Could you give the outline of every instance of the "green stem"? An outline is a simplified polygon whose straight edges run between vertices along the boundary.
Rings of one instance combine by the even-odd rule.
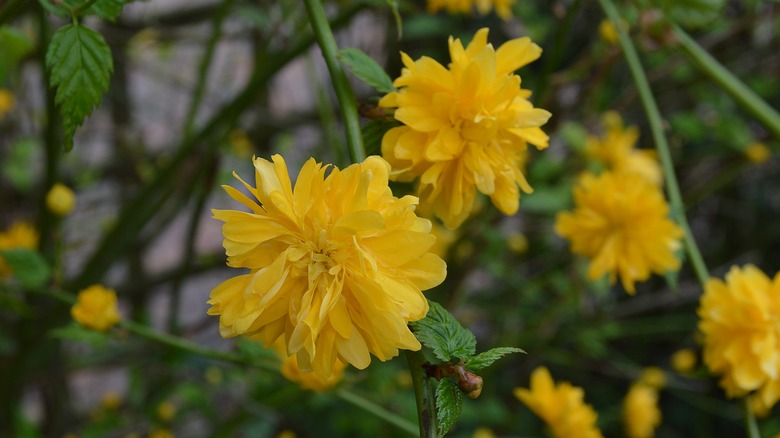
[[[356,100],[343,68],[338,58],[338,48],[329,23],[322,5],[321,0],[304,0],[311,26],[321,50],[331,77],[331,81],[334,87],[340,106],[341,114],[344,121],[346,133],[346,140],[352,162],[357,163],[364,161],[365,155]]]
[[[435,397],[429,382],[429,379],[425,376],[424,367],[425,360],[422,351],[415,351],[405,350],[407,360],[415,394],[418,416],[420,437],[423,438],[439,437],[438,430],[438,419],[436,414],[435,401]]]
[[[755,416],[749,402],[749,398],[747,396],[742,398],[742,403],[744,412],[744,416],[745,426],[747,432],[748,438],[761,438]]]
[[[722,65],[704,49],[700,46],[680,27],[673,25],[674,33],[683,52],[696,67],[724,90],[745,110],[758,120],[776,139],[780,140],[780,114],[770,106],[754,92]]]
[[[703,288],[709,277],[708,271],[686,219],[680,189],[676,177],[669,147],[663,132],[662,119],[634,45],[621,24],[621,18],[612,0],[598,0],[605,13],[618,31],[620,44],[643,106],[647,116],[653,138],[663,169],[666,187],[673,215],[684,232],[685,247],[695,273]]]
[[[208,76],[209,68],[212,62],[216,46],[222,35],[222,27],[224,20],[232,6],[233,0],[226,0],[220,4],[214,17],[212,25],[213,26],[212,35],[208,41],[199,66],[198,73],[198,81],[193,92],[193,96],[186,116],[183,124],[186,137],[192,134],[194,120],[203,97]]]
[[[239,365],[248,366],[275,373],[279,373],[279,365],[269,362],[249,361],[240,355],[228,352],[213,350],[201,347],[191,342],[178,337],[154,330],[145,325],[133,321],[121,320],[118,325],[137,335],[145,338],[177,349],[206,357]]]
[[[395,426],[399,429],[412,435],[417,435],[417,429],[411,422],[404,418],[365,398],[345,389],[340,389],[336,391],[336,395],[340,398],[382,419]]]

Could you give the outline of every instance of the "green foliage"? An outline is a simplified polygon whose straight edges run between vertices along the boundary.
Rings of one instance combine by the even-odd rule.
[[[113,71],[113,62],[110,49],[102,36],[95,31],[76,23],[63,26],[53,36],[46,54],[46,65],[51,78],[51,86],[57,89],[55,100],[60,107],[63,120],[65,150],[69,151],[73,146],[73,137],[77,128],[99,103],[103,94],[108,88],[110,75]]]
[[[658,0],[659,4],[673,20],[685,27],[701,27],[706,25],[715,20],[720,14],[725,4],[725,0]]]
[[[382,139],[386,132],[396,126],[400,126],[399,122],[393,120],[375,119],[367,122],[362,128],[362,134],[367,156],[374,155],[381,155],[381,145]]]
[[[105,20],[111,21],[115,21],[120,14],[125,4],[131,1],[121,0],[98,0],[87,9],[86,14],[93,14]],[[85,4],[87,0],[83,0],[84,4]]]
[[[37,154],[36,153],[40,145],[38,141],[32,137],[23,137],[11,143],[2,163],[0,166],[0,173],[19,191],[25,193],[29,192],[34,183],[34,175],[30,170],[33,166]]]
[[[394,91],[393,81],[380,65],[374,60],[362,51],[355,48],[344,48],[339,53],[339,59],[347,66],[348,66],[354,75],[379,92],[385,94]]]
[[[95,15],[102,19],[110,21],[115,21],[120,14],[125,4],[135,0],[97,0],[87,8],[83,9],[91,0],[66,0],[57,2],[50,0],[38,0],[41,5],[49,12],[64,18],[69,18],[72,16],[80,17],[86,15]]]
[[[445,362],[453,360],[464,360],[474,355],[476,348],[476,340],[473,334],[462,326],[458,322],[450,313],[439,304],[429,300],[430,310],[424,319],[410,323],[416,337],[424,345],[433,351],[437,358]]]
[[[11,26],[0,26],[0,88],[8,79],[9,73],[15,69],[21,59],[32,51],[34,47],[32,42],[20,32]]]
[[[436,395],[436,413],[438,421],[438,433],[443,436],[450,430],[457,420],[462,410],[462,396],[456,385],[448,379],[443,379],[438,381],[435,393]]]
[[[511,347],[497,347],[478,354],[466,360],[465,365],[467,369],[474,371],[479,371],[489,366],[502,357],[514,353],[525,353],[525,351],[519,348]]]
[[[51,270],[47,262],[37,251],[23,248],[14,248],[12,249],[0,250],[0,254],[11,269],[13,274],[24,288],[32,289],[36,289],[45,285],[51,276]]]
[[[86,343],[94,347],[102,347],[106,346],[111,338],[109,334],[99,331],[93,330],[83,327],[77,323],[73,322],[71,324],[58,328],[54,329],[49,332],[49,336],[60,339],[69,341]]]

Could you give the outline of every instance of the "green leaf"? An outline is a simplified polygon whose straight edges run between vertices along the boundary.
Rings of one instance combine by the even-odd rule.
[[[340,51],[339,56],[340,60],[347,66],[348,66],[354,75],[381,93],[387,93],[395,91],[392,80],[380,65],[370,57],[359,49],[351,48],[345,48]]]
[[[13,27],[9,26],[0,26],[0,85],[7,82],[8,76],[22,58],[33,50],[34,46],[32,42],[25,36]]]
[[[725,4],[725,0],[661,0],[661,5],[664,11],[676,22],[685,27],[702,27],[708,24],[719,16]]]
[[[472,371],[479,371],[487,367],[500,358],[506,355],[514,353],[525,353],[525,351],[519,348],[511,347],[498,347],[478,354],[468,359],[465,364],[466,368]]]
[[[111,338],[109,334],[99,331],[88,329],[74,322],[69,325],[51,330],[48,336],[60,339],[70,341],[87,343],[93,346],[100,347],[105,346]]]
[[[476,346],[476,339],[472,333],[460,325],[457,321],[448,311],[438,304],[429,300],[430,310],[424,319],[410,323],[416,337],[421,343],[432,350],[436,357],[445,362],[455,359],[465,360],[475,354]]]
[[[102,19],[110,21],[115,21],[120,14],[125,4],[131,1],[121,0],[97,0],[86,12],[86,14],[92,14],[96,15]]]
[[[70,11],[64,6],[58,3],[55,3],[51,0],[38,0],[42,7],[50,13],[57,15],[64,18],[70,18]]]
[[[386,132],[394,127],[400,126],[400,122],[393,120],[374,119],[367,122],[362,129],[362,135],[367,156],[368,155],[381,155],[381,142]]]
[[[72,149],[75,130],[100,102],[102,96],[108,88],[110,75],[113,71],[113,63],[110,49],[101,35],[95,31],[76,23],[63,26],[53,36],[46,54],[46,65],[50,74],[52,87],[56,87],[55,101],[60,107],[64,128],[64,140],[66,152]]]
[[[462,410],[462,396],[456,385],[448,379],[443,379],[438,382],[436,390],[436,413],[438,421],[438,426],[439,436],[443,436],[450,430],[457,420]]]
[[[34,289],[41,287],[46,284],[51,276],[51,270],[45,259],[35,250],[23,248],[14,248],[0,251],[0,255],[9,266],[14,275],[25,288]]]

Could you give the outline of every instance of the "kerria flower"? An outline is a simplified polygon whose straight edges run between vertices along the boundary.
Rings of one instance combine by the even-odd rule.
[[[568,382],[563,382],[556,385],[546,367],[539,367],[533,371],[531,376],[530,389],[518,388],[514,389],[514,395],[549,426],[553,436],[559,438],[579,437],[584,438],[598,438],[603,436],[596,425],[598,417],[596,411],[588,404],[584,403],[584,392],[581,388],[573,386]]]
[[[669,208],[659,187],[652,185],[636,174],[604,172],[600,175],[585,174],[578,182],[574,189],[574,212],[560,212],[556,217],[555,231],[570,242],[572,252],[587,257],[590,261],[588,276],[593,281],[608,273],[612,284],[619,274],[624,289],[631,295],[635,292],[634,282],[647,280],[652,272],[659,274],[679,269],[680,262],[675,255],[683,235],[683,230],[668,218]]]
[[[331,375],[325,379],[321,378],[313,371],[302,371],[298,365],[297,355],[293,355],[287,356],[283,339],[279,338],[273,345],[273,350],[278,354],[282,361],[280,369],[282,375],[288,380],[298,384],[304,389],[320,393],[328,390],[332,388],[341,380],[347,365],[339,360],[335,361]]]
[[[637,382],[631,386],[623,402],[623,411],[622,411],[624,430],[628,438],[650,438],[654,436],[655,430],[661,422],[662,416],[658,404],[658,393],[657,389],[641,382]]]
[[[240,179],[255,200],[226,185],[227,193],[252,211],[214,210],[214,217],[225,222],[223,227],[224,241],[229,266],[250,269],[250,273],[232,278],[217,286],[211,293],[209,315],[220,315],[220,334],[225,337],[246,335],[269,346],[283,335],[286,356],[296,354],[300,370],[313,372],[327,380],[338,360],[364,370],[369,364],[371,354],[384,361],[397,355],[399,349],[417,350],[422,347],[407,326],[408,322],[423,319],[429,308],[422,292],[441,283],[446,275],[446,266],[442,259],[428,252],[435,242],[430,221],[415,215],[416,196],[394,197],[388,185],[390,165],[376,155],[342,170],[334,168],[325,176],[328,167],[309,159],[303,166],[293,189],[284,159],[276,154],[272,162],[259,158],[254,159],[256,188]]]
[[[0,251],[19,248],[28,249],[37,249],[39,240],[39,236],[37,231],[31,223],[24,221],[19,221],[14,223],[4,232],[0,232]],[[11,269],[0,254],[0,278],[4,278],[9,277],[12,273]]]
[[[509,20],[512,16],[512,12],[511,8],[516,0],[427,0],[428,12],[434,13],[444,9],[451,14],[470,14],[474,7],[482,15],[487,15],[491,10],[495,9],[497,15],[504,20]]]
[[[619,114],[614,111],[609,111],[602,116],[602,124],[605,130],[602,137],[589,136],[586,143],[586,154],[598,162],[608,170],[615,172],[635,173],[655,185],[661,186],[663,182],[663,176],[661,167],[656,157],[654,150],[647,150],[635,149],[639,136],[639,129],[635,126],[625,127]]]
[[[418,190],[422,205],[427,205],[450,229],[459,226],[471,212],[477,190],[489,196],[498,209],[508,215],[515,214],[519,205],[519,188],[528,194],[532,190],[521,170],[520,164],[529,142],[540,149],[547,147],[549,137],[539,128],[552,116],[549,112],[534,107],[528,99],[531,92],[520,88],[521,79],[514,71],[540,57],[541,49],[528,38],[518,38],[505,43],[496,50],[487,42],[488,28],[480,29],[465,49],[459,39],[448,39],[451,62],[448,69],[427,56],[414,62],[406,53],[401,54],[405,68],[393,84],[400,89],[381,98],[380,106],[396,108],[394,117],[405,125],[388,130],[382,141],[382,155],[393,167],[392,178],[401,181],[411,181],[419,177]]]
[[[71,309],[71,315],[74,320],[84,327],[99,331],[105,331],[120,321],[121,317],[118,311],[116,292],[101,285],[97,284],[89,287],[79,292],[77,296],[77,302]]]
[[[13,94],[9,91],[5,89],[0,88],[0,121],[2,121],[7,113],[14,109],[15,103],[15,98]]]
[[[759,142],[752,142],[747,145],[744,152],[747,159],[751,162],[755,164],[762,164],[768,161],[771,157],[772,153],[770,149],[764,144]]]
[[[75,206],[76,200],[74,192],[68,187],[60,183],[55,183],[46,195],[46,204],[49,211],[59,216],[64,216],[72,212]]]
[[[741,268],[734,265],[723,280],[712,278],[706,283],[698,311],[700,319],[698,327],[704,335],[703,359],[709,370],[722,376],[720,383],[729,397],[742,397],[755,390],[762,405],[770,409],[780,398],[780,272],[772,280],[752,264]]]

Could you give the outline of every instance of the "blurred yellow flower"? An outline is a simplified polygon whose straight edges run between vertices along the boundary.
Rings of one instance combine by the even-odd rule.
[[[696,352],[689,348],[685,348],[677,351],[671,356],[671,367],[677,372],[681,374],[687,374],[695,369],[697,362]]]
[[[168,400],[158,403],[156,410],[156,414],[159,420],[166,423],[172,421],[176,414],[177,409],[175,404]]]
[[[149,433],[147,437],[150,438],[174,438],[174,435],[172,431],[168,429],[164,428],[160,428],[154,430]]]
[[[509,20],[512,16],[512,12],[511,8],[516,0],[427,0],[428,12],[434,13],[444,9],[451,14],[470,14],[474,7],[482,15],[488,14],[491,10],[495,9],[497,15],[504,20]]]
[[[296,438],[297,434],[292,430],[288,429],[285,429],[281,431],[276,435],[276,438]]]
[[[729,397],[741,397],[755,390],[762,404],[770,409],[780,398],[780,271],[772,280],[759,269],[752,265],[747,265],[742,268],[733,265],[723,281],[714,277],[706,283],[698,311],[699,329],[704,335],[703,359],[710,371],[722,376],[720,383]]]
[[[29,249],[37,249],[39,241],[39,236],[37,231],[31,223],[24,221],[19,221],[14,223],[5,231],[0,233],[0,250],[6,250],[18,248]],[[12,273],[10,268],[0,254],[0,278],[9,277]]]
[[[597,426],[597,414],[593,408],[584,402],[584,392],[581,388],[573,386],[567,382],[555,384],[548,370],[544,367],[539,367],[531,374],[530,390],[518,387],[514,391],[514,395],[525,404],[550,427],[554,438],[568,438],[575,437],[590,438],[603,437]]]
[[[446,260],[451,245],[457,241],[458,236],[457,232],[444,226],[439,222],[433,219],[432,222],[431,234],[436,235],[436,241],[429,251],[434,254]]]
[[[304,389],[320,393],[328,390],[332,388],[341,380],[347,365],[341,361],[337,359],[334,364],[332,374],[326,378],[320,378],[317,374],[312,371],[302,371],[298,365],[297,359],[297,355],[286,355],[284,340],[280,338],[273,344],[272,348],[281,359],[281,363],[280,370],[283,377],[292,382],[297,383]]]
[[[231,153],[237,157],[244,158],[250,157],[254,148],[252,143],[247,134],[244,130],[234,129],[228,135],[228,144],[229,144]]]
[[[601,164],[608,170],[615,172],[635,173],[655,185],[661,186],[663,182],[663,175],[662,170],[653,150],[641,150],[635,148],[640,133],[636,126],[625,127],[619,114],[614,111],[607,111],[602,118],[602,124],[605,130],[603,137],[589,136],[586,142],[586,154]]]
[[[392,179],[410,182],[419,176],[418,191],[422,205],[427,205],[450,229],[459,226],[471,213],[477,190],[489,196],[498,209],[508,216],[518,211],[521,188],[526,194],[532,191],[522,172],[520,165],[528,142],[543,150],[548,144],[548,136],[539,128],[552,116],[549,112],[534,107],[528,99],[531,92],[520,88],[521,78],[513,72],[538,58],[542,50],[528,38],[519,38],[506,42],[497,49],[487,42],[488,28],[480,29],[465,49],[459,39],[448,39],[451,62],[448,69],[427,56],[414,62],[406,53],[401,54],[405,68],[393,84],[400,90],[388,94],[380,100],[381,107],[396,108],[394,117],[405,125],[388,130],[382,141],[382,154],[393,168]]]
[[[117,409],[122,405],[122,400],[119,394],[115,392],[107,392],[102,395],[101,401],[101,406],[106,410],[112,411]]]
[[[415,215],[416,196],[394,197],[388,185],[390,165],[375,155],[341,170],[334,167],[326,178],[327,167],[310,159],[303,165],[293,189],[284,159],[276,154],[272,162],[255,157],[256,188],[239,179],[257,201],[228,186],[224,186],[229,195],[250,209],[251,213],[229,210],[213,210],[214,218],[224,221],[224,243],[230,267],[251,269],[250,273],[229,279],[211,291],[209,315],[220,315],[220,334],[225,337],[246,335],[269,346],[284,334],[285,357],[296,353],[299,369],[314,372],[322,379],[328,379],[339,361],[364,369],[370,364],[370,353],[383,361],[398,355],[398,349],[418,350],[422,347],[407,326],[408,322],[423,319],[429,308],[422,291],[440,284],[446,275],[446,264],[429,251],[435,242],[430,221]]]
[[[662,416],[658,404],[658,389],[640,382],[632,385],[627,394],[623,402],[623,422],[626,435],[629,438],[650,438],[654,436],[655,430],[661,422]]]
[[[489,428],[485,427],[481,427],[476,429],[473,433],[471,438],[495,438],[496,436],[494,432]]]
[[[527,251],[528,247],[528,239],[521,233],[517,232],[508,236],[506,241],[508,246],[511,251],[517,254],[523,254]]]
[[[656,389],[661,389],[666,386],[666,374],[661,368],[657,367],[647,367],[643,369],[643,370],[638,380],[641,383]]]
[[[771,152],[769,148],[764,144],[759,142],[751,142],[746,148],[744,153],[748,160],[755,164],[761,164],[767,162],[771,157]]]
[[[15,98],[13,94],[9,91],[5,89],[0,88],[0,121],[2,121],[7,113],[14,109],[15,103]]]
[[[608,19],[603,19],[599,24],[598,31],[601,39],[611,45],[618,45],[619,37],[617,29],[612,22]]]
[[[76,200],[74,192],[68,187],[60,183],[55,183],[46,195],[46,204],[48,209],[53,213],[59,216],[64,216],[70,213],[74,209]]]
[[[556,232],[570,241],[571,251],[591,259],[587,276],[593,281],[608,273],[610,282],[614,283],[618,274],[625,290],[632,295],[635,291],[634,282],[648,279],[651,272],[659,274],[679,269],[680,262],[675,255],[683,235],[681,228],[668,218],[669,208],[660,189],[635,174],[605,172],[600,175],[584,174],[574,189],[574,212],[562,212],[557,215],[555,226]]]
[[[121,318],[117,307],[117,297],[114,290],[106,288],[101,285],[97,284],[89,287],[79,292],[77,298],[77,302],[71,309],[71,315],[74,320],[83,326],[94,330],[103,331],[107,330],[120,321]]]

